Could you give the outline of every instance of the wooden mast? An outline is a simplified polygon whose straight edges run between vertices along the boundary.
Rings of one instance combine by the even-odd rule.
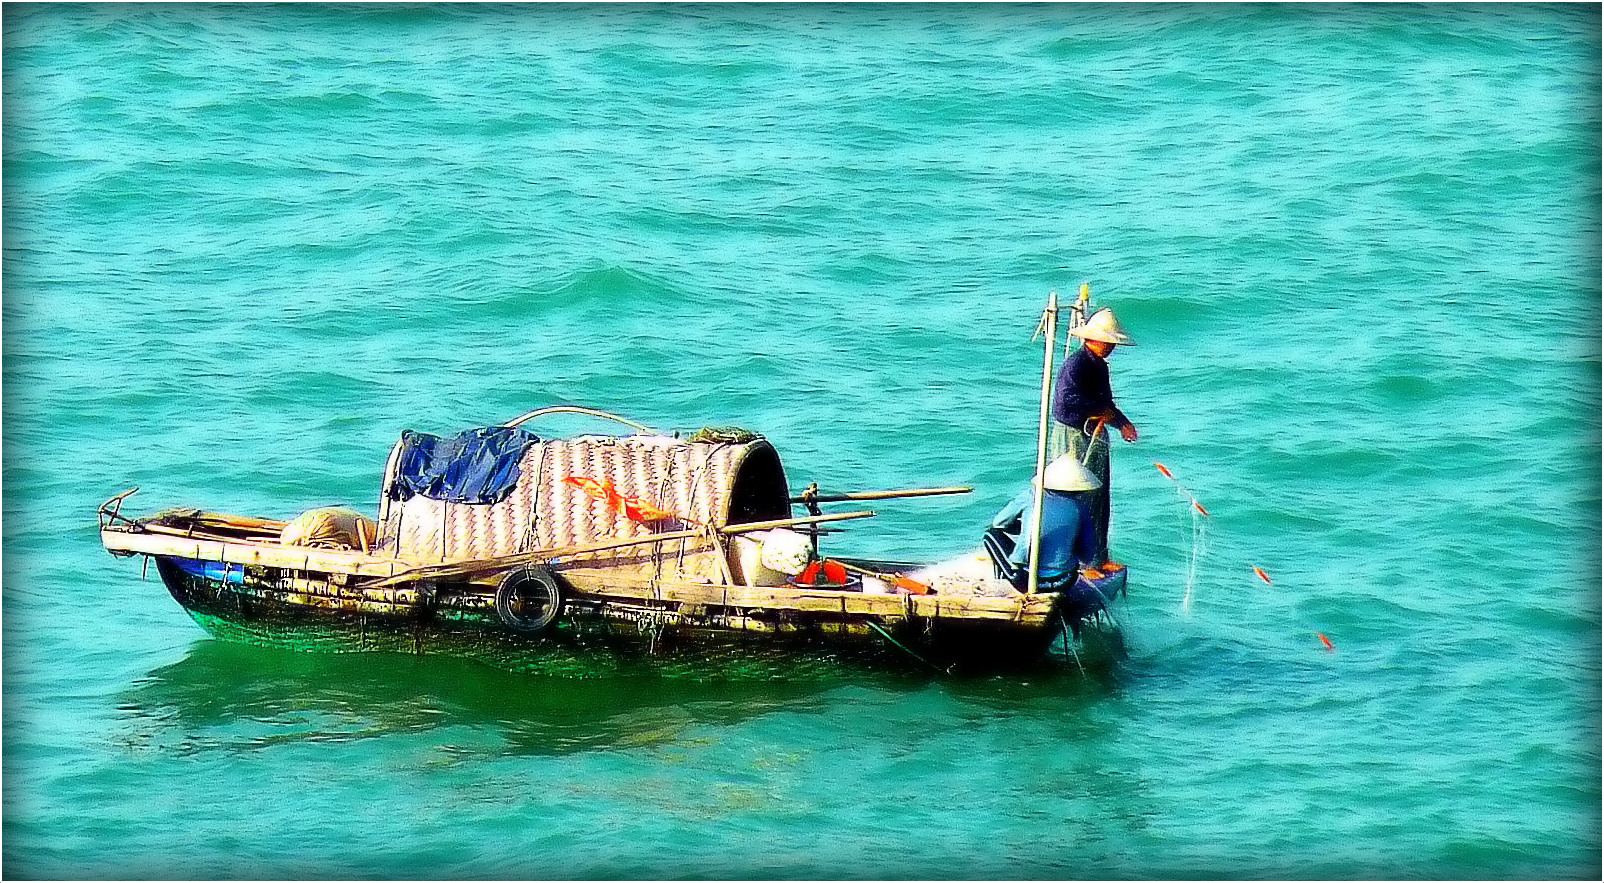
[[[1040,553],[1041,518],[1044,497],[1043,482],[1046,463],[1051,396],[1053,380],[1053,368],[1058,308],[1056,292],[1050,292],[1047,306],[1043,314],[1040,327],[1045,331],[1045,346],[1041,385],[1036,466],[1035,470],[1031,545],[1028,564],[1027,595],[1036,593],[1038,586],[1038,568]]]

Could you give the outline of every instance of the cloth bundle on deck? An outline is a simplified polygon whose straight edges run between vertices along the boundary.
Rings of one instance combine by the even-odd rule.
[[[281,532],[280,542],[285,545],[295,545],[319,548],[346,549],[369,549],[376,542],[377,526],[373,520],[353,510],[336,507],[324,507],[307,511],[288,523]]]

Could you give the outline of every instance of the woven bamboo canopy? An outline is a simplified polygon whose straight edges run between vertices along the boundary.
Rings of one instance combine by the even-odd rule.
[[[791,511],[786,478],[777,451],[761,436],[739,440],[690,440],[658,435],[591,436],[540,441],[529,447],[519,464],[521,476],[509,497],[494,504],[451,503],[420,496],[397,502],[389,497],[402,447],[399,442],[391,453],[384,473],[378,549],[413,558],[484,558],[673,531],[788,518]],[[570,478],[609,484],[619,496],[633,498],[676,516],[670,519],[648,522],[633,521],[621,508],[571,482]]]

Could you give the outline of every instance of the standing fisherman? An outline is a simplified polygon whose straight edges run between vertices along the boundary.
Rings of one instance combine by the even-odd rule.
[[[1096,475],[1101,485],[1094,500],[1092,514],[1097,527],[1098,563],[1108,560],[1109,487],[1109,450],[1105,426],[1118,430],[1126,442],[1135,442],[1139,436],[1136,428],[1115,404],[1110,384],[1107,359],[1117,345],[1134,345],[1134,341],[1125,332],[1111,310],[1104,308],[1098,310],[1082,324],[1070,329],[1069,334],[1082,339],[1083,344],[1066,359],[1058,375],[1052,405],[1052,415],[1067,437],[1067,447]]]

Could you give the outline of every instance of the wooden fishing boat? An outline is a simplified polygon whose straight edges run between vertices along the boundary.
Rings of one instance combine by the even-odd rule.
[[[792,493],[776,449],[762,436],[738,430],[702,431],[687,437],[657,433],[612,414],[561,406],[537,410],[508,423],[444,440],[407,431],[385,465],[376,519],[316,509],[290,521],[177,508],[135,518],[121,512],[133,489],[110,498],[99,510],[101,541],[114,556],[146,555],[173,597],[199,624],[218,635],[247,638],[290,625],[328,626],[349,636],[349,649],[396,645],[378,636],[405,635],[404,645],[422,651],[480,640],[666,650],[680,644],[713,641],[754,642],[779,649],[875,647],[935,668],[1006,666],[1039,658],[1059,634],[1075,635],[1124,588],[1125,571],[1085,572],[1069,592],[1025,594],[993,577],[983,559],[969,555],[941,566],[829,556],[818,547],[835,523],[873,516],[873,511],[824,513],[821,504],[965,492],[967,487],[848,494]],[[628,424],[633,434],[546,438],[526,431],[523,424],[547,414],[574,410]],[[810,565],[798,574],[771,567],[775,545],[795,551],[800,534]],[[503,445],[494,463],[484,456],[486,439]],[[451,484],[465,473],[491,482]]]

